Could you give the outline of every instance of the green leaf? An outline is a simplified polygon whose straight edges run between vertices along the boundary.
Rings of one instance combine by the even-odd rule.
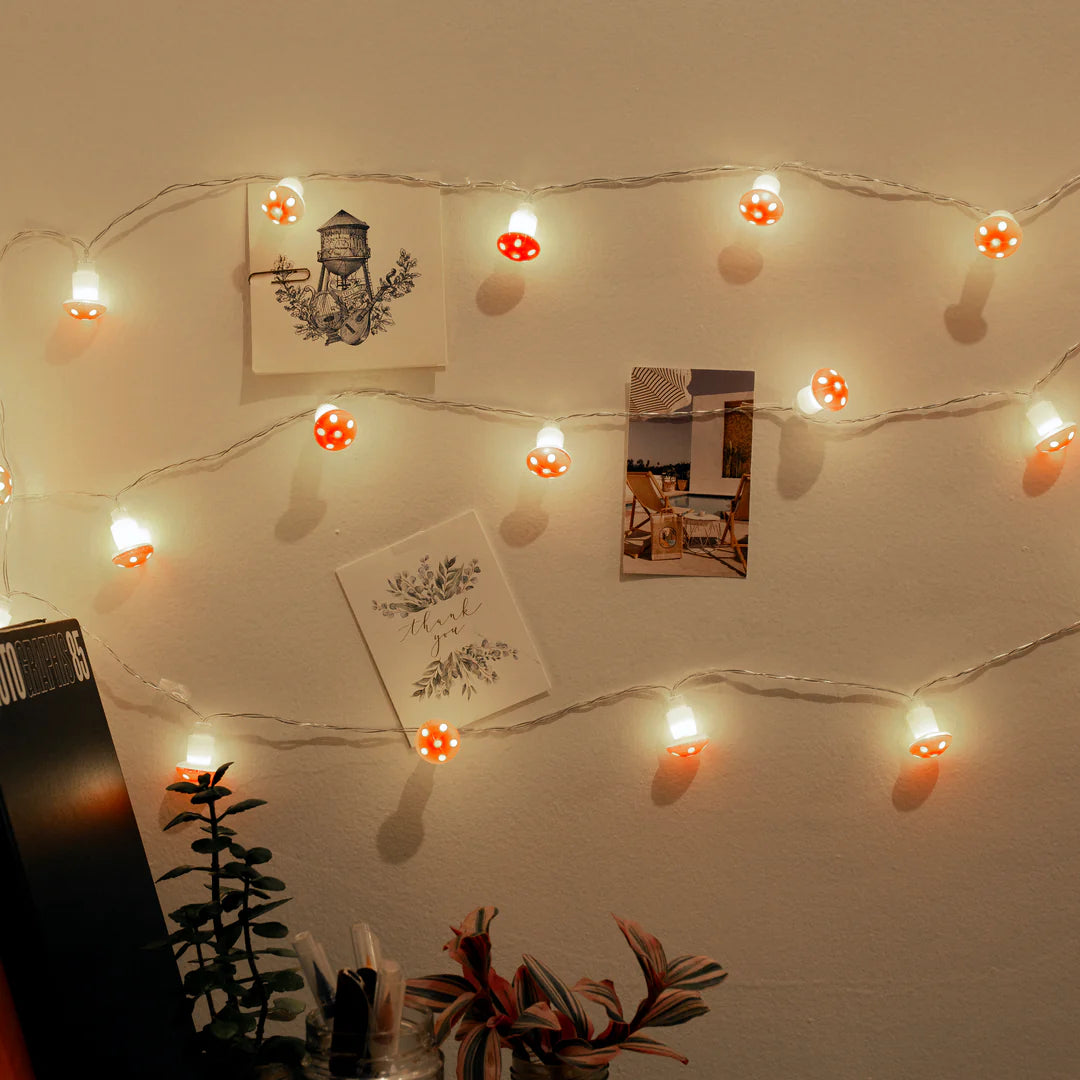
[[[620,1044],[620,1049],[654,1055],[669,1057],[679,1061],[684,1065],[689,1063],[689,1059],[667,1046],[644,1035],[636,1034],[630,1036]]]
[[[270,921],[272,922],[251,924],[252,933],[259,937],[268,938],[283,938],[288,936],[288,928],[284,923]]]
[[[649,990],[655,990],[664,986],[664,975],[667,968],[667,962],[664,950],[659,940],[649,933],[639,923],[613,915],[619,927],[633,951],[645,976]]]
[[[163,831],[167,831],[177,825],[183,823],[191,821],[199,821],[208,822],[207,818],[197,813],[190,811],[184,811],[175,816],[170,822],[163,827]]]
[[[306,1011],[306,1005],[297,999],[286,997],[279,997],[274,1000],[270,1009],[267,1014],[267,1019],[285,1022],[291,1021]]]
[[[549,969],[534,957],[526,954],[521,957],[530,974],[552,1006],[570,1020],[578,1036],[582,1039],[589,1039],[589,1025],[587,1014],[570,989]]]
[[[237,842],[233,842],[229,841],[228,846],[231,855],[238,860],[244,860],[247,853],[247,849]]]
[[[167,791],[174,791],[189,794],[195,794],[201,790],[197,784],[186,781],[180,781],[169,785],[166,788]]]
[[[279,957],[284,957],[292,959],[296,959],[297,955],[294,949],[279,947],[268,947],[257,950],[253,950],[253,955],[271,955]]]
[[[264,847],[256,847],[248,850],[246,856],[244,856],[246,862],[250,865],[254,865],[266,863],[272,859],[272,852],[268,849]]]
[[[305,984],[303,976],[297,971],[290,969],[281,969],[264,973],[262,977],[264,984],[271,992],[283,992],[303,989]]]
[[[246,921],[252,921],[291,901],[292,897],[274,901],[249,908],[246,914]]]
[[[233,763],[234,762],[227,762],[218,767],[218,768],[214,773],[211,782],[212,785],[217,785],[218,783]]]
[[[208,1030],[217,1038],[224,1041],[228,1040],[240,1033],[240,1024],[219,1018],[208,1025]]]
[[[232,794],[231,790],[222,786],[212,786],[193,794],[191,800],[192,804],[202,804],[214,802]],[[224,817],[228,810],[220,816]]]
[[[479,1024],[467,1033],[459,1048],[457,1076],[458,1080],[499,1080],[501,1069],[501,1058],[499,1037],[497,1032],[485,1024]]]
[[[194,852],[202,854],[207,854],[220,851],[229,846],[230,842],[228,838],[223,838],[214,839],[209,837],[197,839],[190,844],[191,848]]]
[[[235,890],[226,894],[223,898],[221,904],[223,910],[229,912],[235,911],[243,905],[244,899],[243,891]]]
[[[665,981],[668,986],[691,990],[700,990],[719,984],[727,975],[719,963],[705,956],[692,956],[688,955],[679,957],[669,963],[665,975]]]
[[[637,1026],[641,1027],[658,1026],[675,1026],[708,1012],[709,1008],[698,994],[693,991],[673,988],[667,988],[659,994],[652,1006],[640,1020]]]
[[[237,942],[243,930],[243,925],[239,920],[224,927],[219,937],[219,946],[225,949],[231,949],[233,945]]]
[[[253,887],[264,890],[268,892],[277,892],[284,891],[285,887],[285,883],[279,879],[268,876],[260,876],[255,878],[252,882]]]
[[[221,816],[223,818],[232,814],[243,812],[250,809],[267,804],[267,800],[255,799],[245,799],[233,804],[224,811]]]
[[[549,1005],[545,1002],[537,1002],[519,1015],[513,1024],[513,1030],[518,1033],[534,1029],[556,1031],[561,1031],[560,1021]]]
[[[208,868],[195,865],[183,865],[174,868],[168,871],[155,880],[158,882],[178,877],[193,871],[204,870]]]
[[[258,872],[252,869],[242,862],[230,861],[221,868],[224,876],[253,882],[257,881],[259,877]]]

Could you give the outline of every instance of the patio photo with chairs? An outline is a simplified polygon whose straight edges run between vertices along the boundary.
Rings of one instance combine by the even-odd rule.
[[[754,373],[747,371],[651,368],[634,368],[630,386],[630,411],[655,415],[630,421],[624,503],[622,572],[632,575],[746,577],[748,567],[751,477],[752,412]],[[710,416],[691,415],[708,410]]]

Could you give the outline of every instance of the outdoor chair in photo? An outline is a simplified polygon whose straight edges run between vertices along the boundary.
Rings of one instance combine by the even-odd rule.
[[[747,572],[748,529],[743,529],[741,537],[736,530],[736,523],[747,523],[750,517],[750,474],[744,474],[741,479],[730,509],[726,516],[726,521],[721,543],[731,545],[739,562],[741,563],[743,575]]]
[[[688,512],[687,508],[672,506],[653,473],[626,471],[626,484],[632,495],[630,518],[624,534],[624,553],[636,558],[648,553],[650,558],[665,557],[675,557],[682,551],[682,518]],[[668,529],[674,521],[677,537],[671,553],[662,553],[654,549],[653,533],[658,531],[652,526],[662,524]],[[643,512],[642,518],[637,521],[637,512],[639,505]],[[663,523],[664,518],[671,519],[667,524]]]

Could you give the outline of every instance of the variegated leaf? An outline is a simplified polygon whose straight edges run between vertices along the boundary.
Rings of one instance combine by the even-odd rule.
[[[491,944],[487,933],[464,936],[460,941],[455,959],[461,964],[465,977],[479,989],[483,989],[487,985],[490,968]]]
[[[527,954],[522,957],[525,965],[540,991],[555,1009],[569,1019],[577,1035],[583,1039],[589,1037],[589,1021],[586,1013],[569,988],[549,969],[534,957]]]
[[[555,1052],[559,1059],[565,1062],[580,1066],[597,1066],[606,1064],[619,1054],[619,1046],[603,1048],[598,1048],[583,1040],[567,1040],[557,1046]]]
[[[456,1000],[465,992],[471,993],[475,989],[469,981],[460,975],[447,974],[408,979],[406,985],[406,1004],[424,1006],[436,1012],[440,1011]]]
[[[647,1054],[669,1057],[679,1061],[683,1064],[688,1064],[688,1059],[673,1049],[655,1040],[643,1035],[635,1034],[623,1041],[621,1049]]]
[[[537,1029],[557,1031],[561,1030],[559,1019],[546,1002],[537,1002],[520,1014],[513,1024],[513,1030],[517,1032]]]
[[[442,1043],[447,1037],[455,1024],[473,1002],[476,994],[470,991],[460,995],[457,999],[436,1015],[434,1022],[434,1036],[437,1045]]]
[[[668,988],[661,992],[651,1007],[640,1020],[637,1026],[641,1027],[656,1026],[672,1026],[684,1023],[708,1012],[709,1008],[698,994],[692,991],[673,988]]]
[[[490,994],[497,1011],[512,1019],[518,1014],[513,986],[508,981],[491,969],[488,974],[487,983]]]
[[[525,966],[521,964],[515,973],[512,984],[514,990],[517,1009],[519,1013],[524,1012],[535,1003],[541,1000],[541,995],[537,985]]]
[[[476,909],[468,914],[462,922],[459,931],[462,935],[487,933],[491,922],[498,913],[498,908],[494,906],[484,906]]]
[[[573,988],[575,992],[587,999],[602,1006],[610,1019],[615,1020],[623,1020],[622,1006],[611,980],[604,980],[599,982],[583,977]]]
[[[667,966],[666,957],[661,943],[636,922],[613,915],[620,929],[633,950],[643,971],[650,990],[663,986],[663,979]]]
[[[631,1033],[630,1024],[625,1021],[613,1019],[605,1030],[596,1038],[592,1040],[593,1044],[599,1046],[609,1046],[621,1044]]]
[[[499,1037],[494,1029],[485,1025],[478,1025],[469,1032],[459,1048],[457,1066],[457,1080],[499,1080],[501,1069],[501,1057]]]
[[[665,977],[666,986],[692,990],[700,990],[716,985],[728,976],[719,963],[705,956],[692,956],[688,955],[676,958],[668,965]]]

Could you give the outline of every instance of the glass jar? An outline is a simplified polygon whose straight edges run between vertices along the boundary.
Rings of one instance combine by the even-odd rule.
[[[566,1063],[551,1065],[534,1060],[514,1057],[511,1061],[510,1080],[608,1080],[609,1070],[607,1064],[596,1066],[585,1066]]]
[[[351,1077],[373,1080],[436,1080],[443,1075],[443,1055],[434,1040],[431,1010],[407,1007],[403,1010],[397,1052],[389,1057],[358,1059]],[[320,1023],[309,1013],[307,1019],[307,1043],[308,1055],[304,1064],[304,1076],[309,1080],[336,1080],[330,1071],[330,1053],[333,1028]]]

